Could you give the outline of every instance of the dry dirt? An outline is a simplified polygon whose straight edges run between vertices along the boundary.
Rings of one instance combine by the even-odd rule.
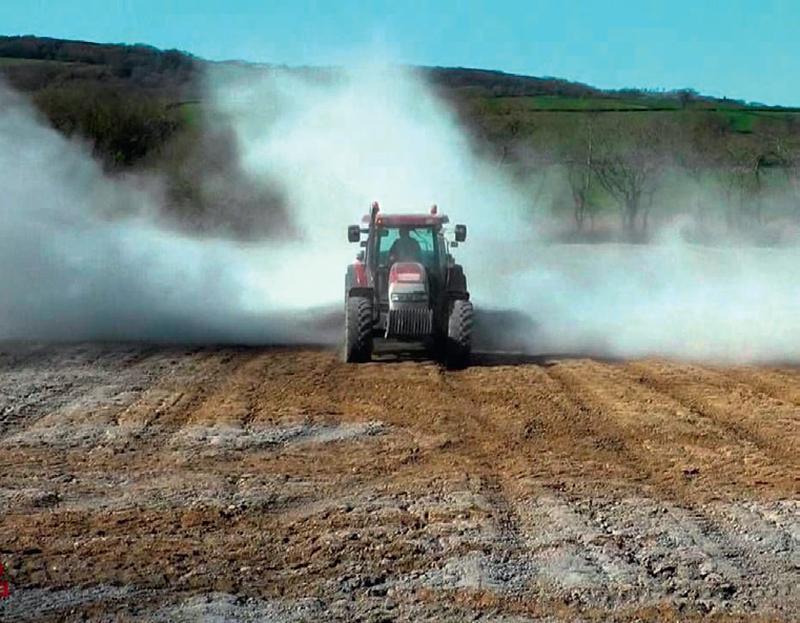
[[[728,368],[650,360],[611,362],[586,359],[483,356],[471,369],[451,373],[423,360],[386,355],[382,362],[348,367],[325,349],[185,348],[111,344],[0,344],[0,554],[12,596],[0,602],[0,620],[284,621],[329,620],[662,621],[791,621],[800,619],[800,372],[792,367]]]

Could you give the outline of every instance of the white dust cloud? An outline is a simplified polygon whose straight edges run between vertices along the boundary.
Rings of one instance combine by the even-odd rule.
[[[485,293],[502,301],[506,308],[526,312],[531,320],[516,329],[512,338],[519,350],[535,353],[562,353],[625,357],[661,356],[702,361],[736,362],[800,361],[800,298],[797,294],[797,267],[800,262],[798,249],[710,248],[677,243],[672,245],[557,245],[537,247],[529,256],[532,268],[503,275]]]
[[[302,242],[285,247],[282,261],[296,263],[297,271],[281,275],[287,279],[275,292],[285,305],[305,305],[342,301],[344,269],[359,248],[346,243],[346,225],[358,223],[374,200],[387,212],[426,213],[434,203],[456,223],[469,223],[476,227],[472,241],[461,249],[458,257],[475,258],[470,267],[474,279],[491,279],[480,258],[497,254],[504,241],[525,235],[521,194],[494,169],[474,157],[453,115],[411,74],[397,67],[366,66],[355,69],[334,71],[324,76],[274,70],[259,76],[250,71],[221,72],[212,78],[215,109],[236,131],[244,165],[253,177],[271,177],[282,182],[295,224],[304,233]],[[265,288],[274,283],[272,275],[265,277]]]
[[[0,339],[139,339],[165,341],[245,341],[249,342],[313,340],[319,337],[309,330],[302,331],[266,299],[256,304],[248,297],[255,289],[253,275],[264,264],[263,249],[214,240],[185,237],[158,225],[158,197],[106,176],[81,145],[68,141],[37,119],[23,99],[0,87],[0,308]]]
[[[705,248],[674,241],[657,245],[548,245],[538,242],[529,215],[533,199],[493,165],[475,157],[453,114],[410,72],[373,66],[332,72],[225,69],[209,76],[209,121],[233,128],[247,176],[279,185],[291,210],[293,239],[245,244],[182,235],[158,225],[159,197],[105,176],[82,148],[37,122],[27,107],[7,92],[0,92],[0,182],[3,188],[0,236],[0,338],[136,339],[255,342],[339,340],[338,320],[321,327],[318,310],[341,310],[345,266],[359,248],[346,242],[345,226],[357,222],[375,199],[389,212],[421,212],[435,203],[456,222],[469,225],[469,240],[454,253],[465,267],[476,308],[516,312],[513,323],[500,313],[481,323],[483,343],[491,343],[493,333],[504,333],[503,348],[533,353],[558,352],[622,356],[663,355],[701,360],[800,360],[799,250],[795,249]]]
[[[296,272],[298,287],[286,286],[284,304],[319,304],[342,297],[342,268],[355,248],[344,246],[344,225],[355,221],[375,199],[388,211],[420,212],[433,203],[470,229],[469,241],[455,252],[465,268],[477,309],[515,312],[488,316],[480,325],[479,343],[493,345],[493,333],[502,334],[502,347],[531,353],[560,352],[624,356],[664,355],[704,360],[746,361],[800,359],[800,312],[794,268],[800,260],[798,249],[704,248],[673,240],[654,245],[549,245],[538,243],[529,217],[533,201],[525,190],[514,185],[497,166],[476,159],[453,115],[412,75],[395,68],[366,67],[325,77],[273,71],[261,77],[228,75],[215,77],[217,108],[235,127],[245,166],[255,176],[270,175],[282,181],[305,238],[300,247],[290,246],[289,251],[305,268]]]

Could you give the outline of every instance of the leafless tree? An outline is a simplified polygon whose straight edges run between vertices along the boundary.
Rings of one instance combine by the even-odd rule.
[[[753,223],[759,225],[763,224],[763,205],[762,196],[765,183],[764,176],[765,170],[774,157],[767,145],[750,140],[729,141],[727,145],[721,147],[720,174],[723,190],[729,204],[727,212],[729,228],[741,230]]]
[[[590,114],[584,121],[583,132],[577,143],[577,147],[567,160],[567,174],[573,200],[573,212],[577,231],[582,233],[587,215],[593,219],[594,211],[590,199],[590,193],[594,177],[594,117]]]
[[[621,205],[623,230],[628,239],[633,239],[646,234],[650,209],[664,169],[666,157],[658,127],[654,125],[643,125],[638,127],[612,128],[613,133],[604,135],[602,153],[593,159],[593,170],[603,188]],[[637,233],[637,222],[640,226]]]
[[[686,109],[697,97],[697,92],[692,89],[682,89],[677,94],[680,105],[682,109]]]
[[[776,130],[767,133],[768,139],[775,162],[780,167],[784,173],[794,200],[794,210],[795,218],[800,220],[800,122],[794,118],[789,118],[786,127]]]
[[[675,162],[684,178],[691,181],[694,191],[691,198],[691,211],[698,225],[706,227],[709,214],[709,205],[706,201],[708,184],[712,180],[716,180],[716,172],[721,168],[720,157],[720,147],[727,131],[727,124],[713,113],[701,113],[697,112],[677,125],[673,134]]]

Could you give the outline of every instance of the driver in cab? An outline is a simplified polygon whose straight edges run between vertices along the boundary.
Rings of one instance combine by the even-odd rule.
[[[410,236],[410,227],[401,227],[399,230],[399,237],[392,245],[389,252],[389,264],[390,266],[397,262],[421,262],[422,254],[419,243]]]

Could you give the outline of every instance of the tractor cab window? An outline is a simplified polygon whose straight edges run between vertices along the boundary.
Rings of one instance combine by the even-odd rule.
[[[395,261],[415,261],[423,263],[427,267],[433,268],[437,266],[435,235],[433,228],[429,227],[387,227],[379,229],[378,258],[378,265],[386,266]]]

